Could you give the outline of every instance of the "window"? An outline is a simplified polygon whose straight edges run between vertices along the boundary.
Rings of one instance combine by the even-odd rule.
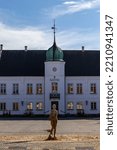
[[[18,102],[14,102],[13,105],[13,111],[18,111],[19,109],[19,103]]]
[[[32,84],[28,83],[30,84],[27,84],[27,94],[33,94],[33,88]]]
[[[36,94],[42,94],[42,84],[36,84]]]
[[[57,93],[58,91],[58,83],[56,82],[52,82],[52,93]]]
[[[6,103],[0,103],[0,111],[5,111],[6,109]]]
[[[33,109],[33,105],[30,101],[27,105],[27,110],[32,110]]]
[[[82,102],[78,102],[77,105],[77,110],[82,110],[83,109],[83,105]]]
[[[0,84],[0,94],[3,95],[1,94],[5,95],[6,93],[6,84]]]
[[[13,94],[19,94],[19,84],[13,84]]]
[[[69,82],[67,92],[69,94],[73,94],[73,84],[70,84]]]
[[[77,94],[82,94],[83,92],[82,88],[82,84],[80,83],[81,84],[77,84]]]
[[[42,110],[43,108],[43,103],[41,102],[37,102],[36,105],[36,110]]]
[[[84,114],[83,103],[82,102],[78,102],[76,105],[77,113],[79,115]]]
[[[96,109],[97,105],[96,107],[96,102],[91,102],[91,110],[96,110],[97,108]]]
[[[72,110],[73,108],[73,102],[68,102],[67,104],[67,108],[68,110]]]
[[[90,86],[90,93],[92,94],[96,94],[96,84],[94,83],[93,82]]]

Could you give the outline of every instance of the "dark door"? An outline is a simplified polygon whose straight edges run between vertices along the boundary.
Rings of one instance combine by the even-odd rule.
[[[51,104],[51,110],[54,103],[56,106],[57,111],[59,107],[58,106],[58,101],[52,101]]]

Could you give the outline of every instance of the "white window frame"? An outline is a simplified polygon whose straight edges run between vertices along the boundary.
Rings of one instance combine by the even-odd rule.
[[[77,102],[76,107],[77,110],[82,110],[83,108],[83,102]]]
[[[36,94],[43,94],[43,88],[42,83],[37,83],[36,86]]]
[[[6,103],[4,102],[0,102],[0,111],[5,111],[6,109]]]
[[[96,89],[96,83],[91,83],[90,86],[90,94],[96,94],[97,87]]]
[[[57,93],[58,91],[58,83],[57,82],[53,82],[52,81],[51,86],[52,93]]]
[[[13,111],[19,111],[19,103],[18,102],[14,102],[13,101],[12,106]]]
[[[0,95],[6,95],[6,84],[4,83],[0,83]]]
[[[32,102],[28,102],[27,105],[27,110],[33,110],[33,103]]]
[[[97,110],[97,103],[94,101],[95,102],[91,102],[90,105],[91,110]]]
[[[68,101],[70,102],[67,102],[67,110],[73,110],[74,108],[74,103],[72,101]],[[69,105],[69,106],[68,107],[68,105]],[[71,105],[71,106],[70,107],[70,105]]]
[[[33,84],[31,83],[27,83],[27,94],[29,95],[33,94]]]
[[[19,84],[18,83],[14,83],[13,86],[13,95],[18,95],[19,93]]]
[[[82,83],[77,83],[77,94],[83,94],[83,87]]]
[[[38,111],[43,110],[43,102],[41,101],[39,102],[37,102],[36,105],[36,110],[40,110]]]
[[[73,85],[73,83],[68,83],[67,86],[67,93],[69,94],[73,94],[73,88],[74,90]]]

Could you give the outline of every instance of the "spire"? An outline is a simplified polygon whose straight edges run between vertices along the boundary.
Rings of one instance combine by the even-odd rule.
[[[50,29],[53,29],[54,37],[53,50],[53,60],[55,60],[55,56],[56,44],[56,35],[55,37],[56,32],[55,19],[54,20],[54,24],[52,28]]]
[[[52,28],[50,29],[53,29],[54,37],[54,44],[56,44],[56,34],[55,36],[56,32],[56,28],[55,23],[55,18],[54,20],[54,24]]]

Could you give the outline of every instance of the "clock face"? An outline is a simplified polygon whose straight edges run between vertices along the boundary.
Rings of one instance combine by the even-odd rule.
[[[55,72],[57,71],[57,68],[55,67],[54,66],[52,70]]]

